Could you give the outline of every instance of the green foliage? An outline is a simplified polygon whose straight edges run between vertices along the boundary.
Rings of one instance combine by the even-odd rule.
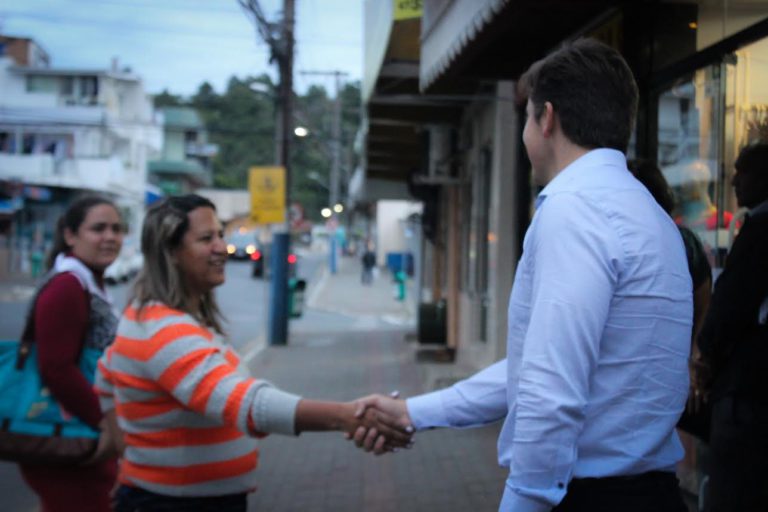
[[[223,94],[218,94],[208,82],[203,83],[192,97],[187,99],[166,91],[155,97],[155,106],[189,106],[197,109],[206,124],[210,141],[219,145],[219,152],[213,161],[213,178],[215,188],[247,188],[248,167],[273,164],[275,160],[275,85],[267,74],[256,77],[231,78]],[[292,172],[291,201],[302,203],[309,218],[319,221],[321,208],[328,206],[328,186],[331,165],[333,100],[323,86],[312,85],[304,95],[295,96],[294,123],[305,127],[310,131],[307,137],[292,139],[291,167]],[[360,83],[347,83],[341,91],[342,111],[342,172],[341,183],[345,185],[351,172],[352,146],[360,121]]]

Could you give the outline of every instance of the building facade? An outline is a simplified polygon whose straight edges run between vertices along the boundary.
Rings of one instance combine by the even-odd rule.
[[[25,269],[28,254],[50,243],[56,220],[73,198],[88,191],[110,195],[120,207],[130,229],[137,230],[143,219],[148,160],[161,150],[163,130],[139,77],[127,69],[120,69],[116,61],[108,69],[88,70],[50,67],[48,59],[31,40],[25,40],[27,58],[19,58],[24,51],[10,51],[20,46],[18,42],[12,45],[0,39],[4,52],[0,62],[0,178],[16,195],[15,200],[24,206],[4,218],[1,226],[9,269],[16,271]]]
[[[640,88],[639,112],[628,156],[656,160],[673,190],[677,205],[673,214],[677,223],[690,227],[704,241],[716,277],[741,222],[730,182],[733,163],[740,149],[752,140],[768,137],[768,103],[765,85],[768,78],[768,1],[736,0],[637,1],[549,0],[425,0],[409,22],[420,27],[407,30],[399,15],[407,1],[366,3],[366,55],[364,79],[367,131],[367,177],[409,183],[412,196],[424,201],[424,283],[432,292],[431,301],[447,301],[447,344],[455,349],[457,362],[472,371],[505,356],[507,301],[536,192],[530,182],[530,166],[522,146],[523,106],[514,102],[515,81],[531,64],[562,44],[579,37],[594,37],[618,49],[626,57]],[[683,470],[684,486],[695,493],[699,476]],[[695,468],[695,447],[688,442],[687,469]],[[415,46],[419,51],[403,55],[395,50]]]
[[[188,107],[165,107],[158,110],[163,117],[164,139],[162,151],[158,159],[149,161],[149,181],[158,187],[165,195],[170,195],[190,193],[201,187],[211,186],[211,160],[218,152],[218,146],[208,142],[208,135],[203,121],[196,110]]]

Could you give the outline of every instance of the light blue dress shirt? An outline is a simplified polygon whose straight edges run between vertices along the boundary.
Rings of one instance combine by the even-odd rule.
[[[506,418],[498,442],[499,463],[510,470],[499,510],[516,512],[547,511],[561,501],[572,478],[632,475],[654,470],[672,471],[684,453],[674,428],[684,406],[688,388],[688,367],[692,321],[692,285],[682,240],[672,220],[627,169],[624,155],[617,150],[601,149],[588,152],[560,172],[538,195],[536,212],[524,240],[523,254],[518,264],[508,310],[507,358],[450,388],[408,399],[408,411],[416,428],[477,426]]]

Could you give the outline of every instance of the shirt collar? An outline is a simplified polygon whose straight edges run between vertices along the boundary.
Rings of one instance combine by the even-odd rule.
[[[590,151],[575,160],[559,172],[541,191],[536,198],[535,207],[538,208],[548,196],[554,193],[579,188],[590,184],[599,183],[602,178],[599,173],[589,172],[596,167],[616,167],[627,172],[625,154],[615,149],[599,148]]]

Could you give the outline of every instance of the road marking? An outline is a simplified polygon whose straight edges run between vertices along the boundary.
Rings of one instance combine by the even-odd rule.
[[[318,296],[324,289],[330,276],[330,272],[328,271],[327,267],[323,267],[323,274],[319,281],[312,288],[308,294],[307,305],[309,308],[315,308]]]
[[[253,345],[253,348],[244,356],[243,361],[248,367],[253,361],[266,347],[266,342],[265,335],[261,334],[260,336],[251,341],[246,344],[247,347]]]

